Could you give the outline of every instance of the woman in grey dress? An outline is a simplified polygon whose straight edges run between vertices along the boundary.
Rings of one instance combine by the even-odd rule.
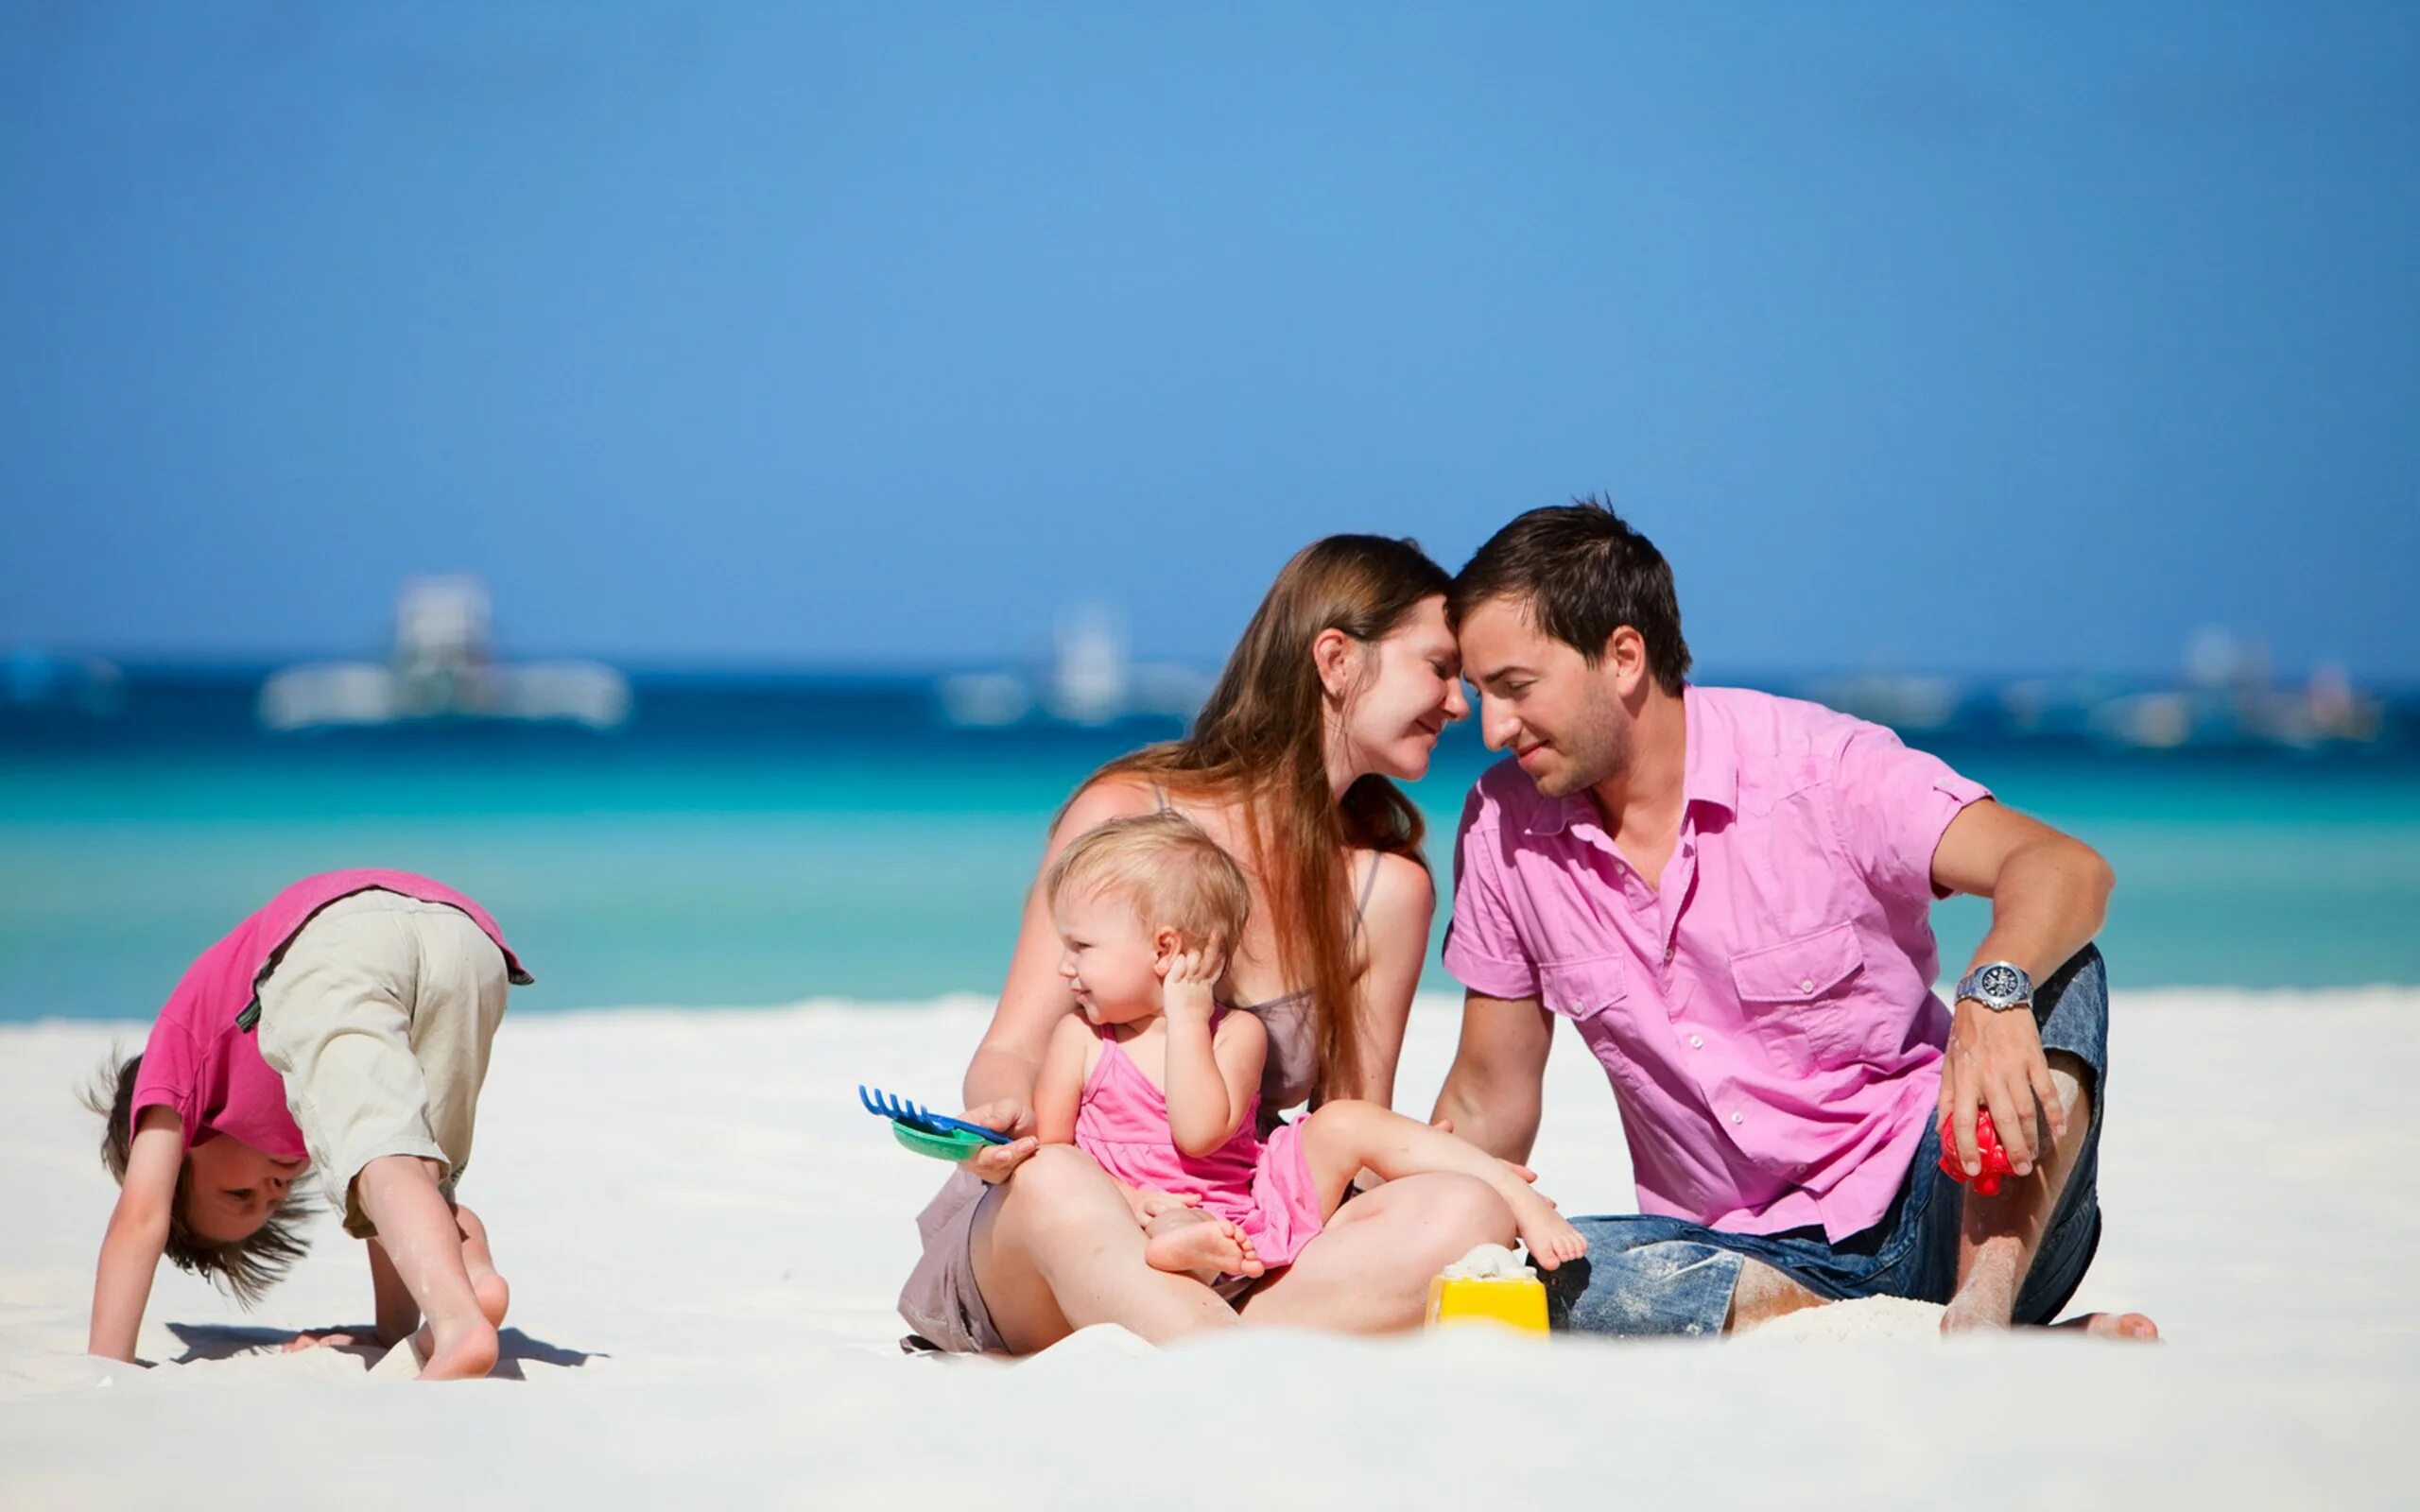
[[[1271,1040],[1262,1105],[1270,1113],[1338,1096],[1392,1104],[1395,1065],[1428,936],[1436,892],[1421,853],[1421,817],[1394,784],[1423,776],[1443,726],[1467,714],[1454,639],[1443,614],[1447,576],[1408,541],[1340,535],[1305,547],[1277,576],[1188,736],[1115,761],[1078,789],[1055,821],[1043,868],[1077,834],[1115,816],[1173,807],[1202,827],[1238,860],[1253,888],[1253,918],[1231,954],[1220,999],[1262,1015]],[[1141,1224],[1163,1195],[1124,1191],[1073,1145],[1036,1146],[1030,1092],[1054,1026],[1075,1005],[1057,969],[1061,946],[1037,886],[998,1006],[963,1080],[968,1119],[1017,1136],[962,1166],[919,1220],[925,1249],[901,1298],[901,1313],[924,1339],[944,1349],[1032,1352],[1090,1323],[1116,1322],[1155,1342],[1248,1320],[1369,1333],[1408,1327],[1419,1320],[1429,1277],[1478,1243],[1512,1241],[1512,1216],[1498,1194],[1472,1177],[1433,1174],[1389,1183],[1348,1203],[1293,1263],[1228,1298],[1144,1263]]]

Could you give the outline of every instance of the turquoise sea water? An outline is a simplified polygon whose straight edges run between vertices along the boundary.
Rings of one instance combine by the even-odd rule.
[[[639,718],[616,735],[472,727],[278,739],[252,729],[250,681],[233,679],[148,691],[138,683],[123,718],[0,716],[0,1019],[148,1016],[192,955],[287,880],[336,866],[391,865],[441,876],[489,903],[542,982],[515,997],[515,1011],[629,1005],[752,1005],[826,995],[884,1002],[997,989],[1049,815],[1100,761],[1177,727],[1145,720],[1108,729],[952,730],[936,717],[928,685],[915,680],[641,685]],[[2104,941],[2118,987],[2420,984],[2420,762],[2407,752],[2110,754],[2084,746],[1969,740],[1925,742],[2010,801],[2088,838],[2115,863],[2121,885]],[[1463,792],[1491,758],[1462,726],[1414,795],[1431,817],[1431,860],[1444,872]],[[1983,928],[1986,904],[1957,899],[1935,914],[1945,960],[1961,960]],[[1432,955],[1426,988],[1454,989]]]

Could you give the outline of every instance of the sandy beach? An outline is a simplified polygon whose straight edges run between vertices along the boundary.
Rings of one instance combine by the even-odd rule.
[[[251,1315],[186,1276],[164,1270],[145,1321],[142,1370],[82,1356],[94,1255],[113,1194],[71,1088],[143,1025],[57,1022],[0,1029],[0,1153],[15,1193],[0,1224],[0,1504],[31,1508],[178,1500],[205,1505],[675,1503],[971,1505],[1471,1504],[1508,1497],[1584,1504],[2410,1504],[2402,1432],[2420,1400],[2420,1315],[2407,1267],[2420,1243],[2419,1142],[2400,1099],[2420,1077],[2420,991],[2118,993],[2101,1183],[2109,1228],[2077,1307],[2150,1311],[2169,1336],[2152,1349],[2033,1334],[1941,1344],[1927,1308],[1878,1302],[1803,1315],[1727,1345],[1545,1342],[1476,1330],[1372,1343],[1254,1331],[1164,1352],[1099,1329],[1022,1365],[904,1358],[891,1299],[913,1253],[912,1215],[939,1177],[854,1105],[859,1080],[947,1102],[988,1005],[806,1005],[776,1011],[628,1010],[516,1017],[500,1037],[465,1195],[488,1219],[516,1298],[499,1380],[441,1389],[383,1381],[372,1351],[276,1352],[292,1330],[364,1320],[370,1293],[358,1248],[328,1223],[301,1272]],[[1596,1067],[1566,1037],[1549,1070],[1540,1182],[1572,1212],[1630,1211],[1632,1183],[1612,1100]],[[1457,1005],[1426,997],[1417,1005],[1398,1101],[1425,1110],[1453,1049]]]

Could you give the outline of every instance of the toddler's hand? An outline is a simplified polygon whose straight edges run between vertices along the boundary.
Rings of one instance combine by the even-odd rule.
[[[1156,1189],[1128,1187],[1119,1183],[1139,1228],[1167,1212],[1198,1206],[1201,1199],[1197,1194],[1172,1194]]]
[[[1224,969],[1223,954],[1215,942],[1207,946],[1189,946],[1171,956],[1164,980],[1163,1013],[1173,1022],[1208,1022],[1215,1010],[1213,990]]]

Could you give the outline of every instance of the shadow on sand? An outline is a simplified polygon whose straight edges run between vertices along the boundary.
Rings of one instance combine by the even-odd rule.
[[[275,1351],[298,1334],[293,1331],[244,1325],[191,1324],[171,1322],[165,1325],[185,1348],[170,1364],[181,1365],[224,1360],[247,1353]],[[561,1367],[579,1367],[594,1358],[611,1358],[600,1351],[580,1351],[533,1338],[515,1327],[501,1329],[499,1361],[490,1379],[525,1380],[524,1363]],[[329,1347],[370,1366],[385,1354],[384,1347],[371,1344]]]

